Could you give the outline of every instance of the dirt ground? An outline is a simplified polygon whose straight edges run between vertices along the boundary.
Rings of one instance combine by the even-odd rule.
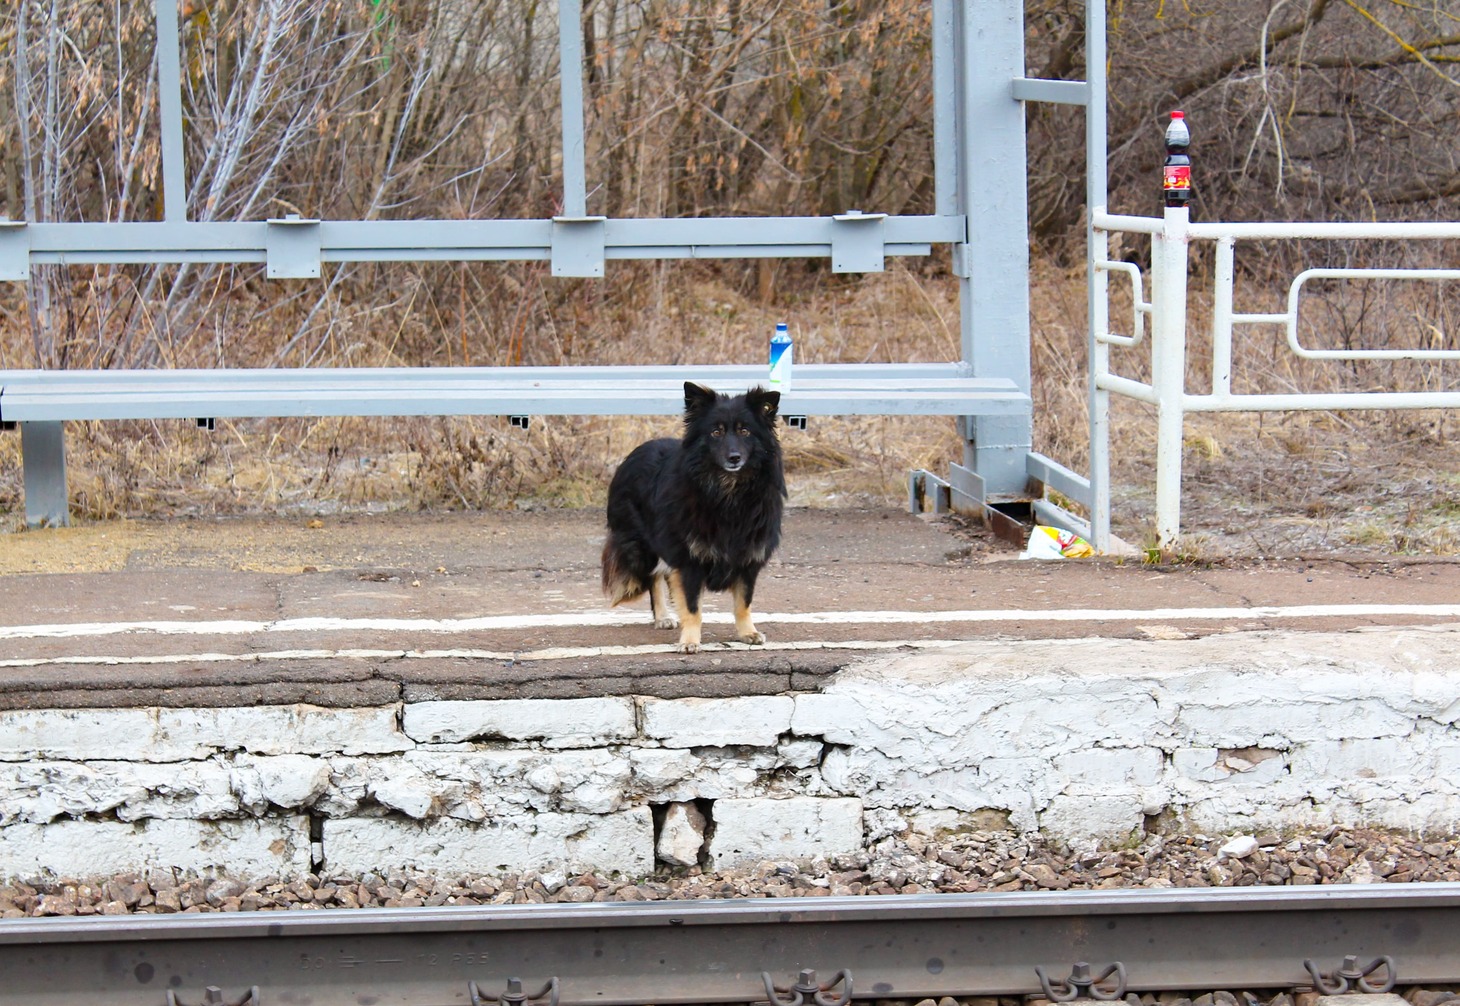
[[[1299,414],[1256,416],[1198,417],[1188,422],[1182,489],[1182,552],[1194,558],[1233,561],[1265,557],[1406,556],[1452,556],[1460,552],[1460,444],[1446,436],[1447,418],[1433,413],[1377,415]],[[1155,426],[1131,415],[1126,426],[1127,449],[1116,469],[1112,524],[1118,534],[1139,545],[1147,542],[1154,519],[1153,455],[1129,448],[1142,442],[1137,433]]]

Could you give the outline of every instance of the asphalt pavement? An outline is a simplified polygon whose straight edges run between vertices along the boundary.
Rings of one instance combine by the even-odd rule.
[[[646,600],[609,610],[597,585],[604,515],[595,509],[121,521],[0,535],[0,708],[220,705],[305,702],[328,706],[374,705],[439,698],[557,697],[633,694],[667,697],[763,694],[811,688],[849,663],[908,649],[934,650],[980,639],[1188,639],[1218,633],[1276,631],[1298,653],[1305,633],[1378,626],[1460,622],[1460,562],[1386,556],[1149,565],[1130,559],[1023,560],[1016,549],[957,522],[886,510],[797,509],[788,513],[782,550],[761,577],[754,607],[766,647],[734,643],[728,595],[706,599],[705,648],[693,656],[675,653],[676,632],[653,629]]]

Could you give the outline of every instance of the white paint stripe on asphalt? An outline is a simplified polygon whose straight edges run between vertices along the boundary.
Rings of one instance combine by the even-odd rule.
[[[645,611],[602,611],[488,616],[447,619],[397,618],[297,618],[273,620],[120,621],[0,626],[0,639],[71,638],[137,634],[176,635],[234,635],[294,632],[395,632],[451,635],[486,631],[631,626],[645,622]],[[1337,604],[1333,605],[1250,606],[1134,609],[999,609],[936,611],[841,611],[756,613],[756,622],[817,625],[868,625],[1039,622],[1218,621],[1222,620],[1391,617],[1425,617],[1460,618],[1460,604]],[[709,612],[703,617],[707,624],[732,624],[733,618],[729,612]]]
[[[72,656],[0,660],[0,670],[59,665],[78,666],[121,666],[187,664],[255,663],[313,659],[370,659],[387,660],[454,659],[509,662],[528,662],[564,659],[662,654],[672,650],[672,644],[589,647],[555,647],[529,651],[501,651],[478,649],[411,650],[369,649],[306,649],[236,654],[225,653],[159,654],[120,656]],[[769,643],[753,646],[734,643],[702,643],[701,652],[724,652],[736,650],[800,651],[830,649],[840,650],[939,649],[965,644],[968,640],[907,640],[835,642],[809,641]]]

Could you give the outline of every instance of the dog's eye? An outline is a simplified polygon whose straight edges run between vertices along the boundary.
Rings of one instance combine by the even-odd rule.
[[[741,425],[738,426],[736,431],[738,435],[744,437],[749,436],[749,432],[748,427]]]
[[[725,430],[723,425],[716,425],[711,432],[711,436],[716,438],[723,437]]]

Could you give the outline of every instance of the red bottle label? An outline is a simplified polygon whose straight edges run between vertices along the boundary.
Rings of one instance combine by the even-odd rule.
[[[1163,189],[1168,190],[1187,189],[1191,188],[1191,170],[1189,165],[1170,165],[1163,168]]]

